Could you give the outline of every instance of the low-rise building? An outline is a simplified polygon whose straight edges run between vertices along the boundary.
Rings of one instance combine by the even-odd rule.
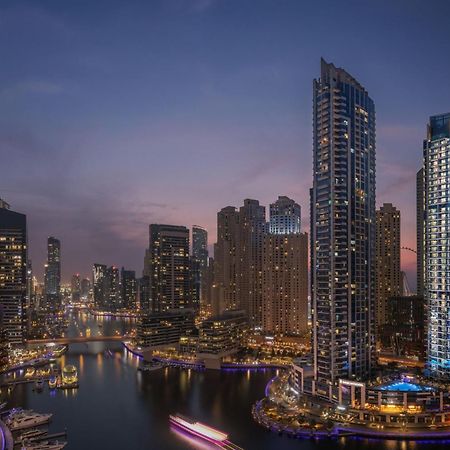
[[[220,362],[223,357],[236,353],[242,346],[248,330],[248,321],[244,311],[230,310],[218,316],[212,317],[202,322],[199,327],[198,358],[204,360],[206,368],[220,368]]]

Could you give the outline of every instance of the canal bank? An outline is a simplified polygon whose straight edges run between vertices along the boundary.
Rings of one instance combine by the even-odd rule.
[[[229,370],[221,371],[198,371],[175,368],[165,368],[149,372],[141,372],[137,370],[139,359],[125,352],[120,343],[100,343],[70,345],[68,352],[58,361],[61,366],[72,364],[78,369],[80,388],[74,391],[49,391],[46,386],[42,393],[33,392],[32,386],[16,386],[10,398],[10,405],[53,413],[53,421],[50,426],[52,432],[67,429],[69,437],[68,450],[99,449],[117,450],[125,448],[136,450],[180,450],[205,448],[198,442],[172,429],[169,423],[169,415],[179,413],[226,432],[230,440],[246,450],[358,450],[362,448],[369,450],[425,450],[446,449],[448,445],[436,443],[429,444],[424,442],[414,443],[345,438],[297,440],[269,432],[254,421],[251,413],[253,405],[264,396],[265,388],[269,380],[275,376],[277,370],[240,371]],[[92,317],[80,314],[76,318],[75,333],[88,329],[95,330],[96,324]],[[103,320],[102,327],[105,333],[112,334],[116,331],[127,331],[127,324],[116,320]]]

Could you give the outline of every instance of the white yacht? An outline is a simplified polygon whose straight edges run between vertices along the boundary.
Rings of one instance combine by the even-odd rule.
[[[47,431],[40,429],[33,429],[25,431],[18,435],[16,441],[21,442],[25,440],[43,436],[47,433]]]
[[[52,414],[42,414],[31,412],[23,412],[15,415],[11,418],[7,420],[6,424],[10,429],[12,431],[16,431],[41,425],[46,423],[50,421]]]
[[[62,450],[67,444],[67,442],[57,441],[44,441],[42,442],[36,443],[26,442],[22,444],[21,450]]]

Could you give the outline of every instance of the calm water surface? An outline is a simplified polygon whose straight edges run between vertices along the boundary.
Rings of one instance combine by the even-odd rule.
[[[11,399],[14,404],[42,412],[54,413],[50,431],[68,431],[69,450],[159,449],[163,450],[196,449],[214,448],[174,430],[168,424],[168,414],[179,412],[209,424],[229,434],[230,440],[247,450],[267,449],[271,450],[312,449],[316,450],[337,449],[403,450],[448,449],[450,443],[414,443],[360,439],[325,440],[320,441],[296,440],[272,434],[253,422],[250,412],[252,404],[263,396],[266,383],[276,373],[272,370],[255,372],[221,371],[207,371],[199,372],[169,368],[143,373],[136,371],[138,360],[123,350],[119,343],[91,343],[72,345],[60,364],[74,364],[79,370],[80,386],[79,390],[49,392],[48,387],[41,393],[33,392],[32,385],[16,387]],[[69,333],[75,336],[89,328],[92,334],[98,332],[98,323],[102,323],[105,336],[133,328],[133,323],[120,320],[104,320],[100,322],[85,314],[73,314]]]

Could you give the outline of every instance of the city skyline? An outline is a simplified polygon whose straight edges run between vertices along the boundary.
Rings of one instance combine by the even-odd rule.
[[[0,32],[11,44],[1,54],[13,64],[1,75],[4,123],[0,130],[1,156],[8,155],[8,170],[1,170],[0,196],[10,203],[13,209],[27,214],[30,229],[29,244],[34,273],[42,280],[47,237],[52,235],[61,240],[63,281],[68,282],[73,273],[89,274],[93,263],[99,260],[141,272],[149,223],[168,223],[189,226],[197,223],[208,230],[210,247],[215,240],[215,217],[222,207],[239,204],[245,198],[255,198],[267,206],[279,195],[287,195],[301,205],[307,219],[312,160],[311,81],[317,71],[320,56],[346,69],[365,84],[377,105],[377,208],[386,201],[395,204],[402,213],[402,245],[415,248],[415,174],[420,167],[422,141],[428,117],[446,112],[450,97],[447,91],[429,89],[445,84],[448,62],[437,57],[448,45],[445,18],[446,3],[435,10],[417,2],[384,2],[385,8],[351,3],[362,16],[371,14],[369,23],[347,26],[353,19],[330,1],[327,8],[288,1],[281,10],[274,2],[260,2],[258,8],[243,4],[230,7],[222,1],[180,1],[123,7],[109,1],[107,11],[94,4],[87,11],[70,4],[63,10],[55,3],[6,2],[1,8],[6,23]],[[314,41],[320,32],[333,24],[338,17],[343,30],[332,42]],[[410,284],[415,285],[415,255],[402,251],[402,262]],[[417,33],[424,21],[436,24],[432,35]],[[184,36],[184,43],[170,39],[175,29]],[[176,177],[165,178],[163,167],[170,167]],[[359,60],[352,57],[364,48],[364,58]],[[439,61],[439,70],[423,62]],[[107,50],[111,40],[117,52]],[[186,83],[176,84],[181,76]],[[306,219],[302,230],[309,229]]]

